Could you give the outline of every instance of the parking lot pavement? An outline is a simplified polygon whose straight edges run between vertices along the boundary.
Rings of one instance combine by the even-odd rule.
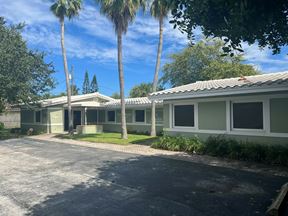
[[[144,156],[81,146],[25,139],[14,139],[0,142],[0,215],[16,216],[21,215],[113,215],[125,216],[134,215],[158,215],[162,216],[172,215],[176,216],[181,215],[230,215],[263,215],[271,201],[275,197],[278,190],[288,179],[283,177],[212,166],[190,162],[174,160],[152,156]]]

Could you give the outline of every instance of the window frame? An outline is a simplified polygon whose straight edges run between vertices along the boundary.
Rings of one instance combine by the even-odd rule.
[[[41,124],[42,122],[42,110],[35,110],[34,113],[34,123],[37,124]],[[39,122],[37,120],[36,122],[37,116],[38,111],[40,113],[40,117]]]
[[[145,124],[146,122],[146,109],[134,109],[134,110],[133,114],[134,112],[133,120],[134,118],[134,123],[136,123]],[[136,121],[136,111],[144,111],[144,121]]]
[[[241,132],[241,131],[246,132],[244,131],[260,132],[264,132],[266,127],[265,114],[265,101],[263,100],[235,100],[230,102],[230,127],[232,131]],[[262,117],[263,127],[262,129],[244,128],[234,128],[234,113],[233,104],[237,103],[262,103]]]
[[[183,129],[197,129],[198,127],[198,121],[195,119],[198,118],[196,114],[197,111],[198,113],[198,107],[196,103],[186,102],[188,103],[178,103],[172,104],[172,127],[178,129],[176,128]],[[184,106],[186,105],[192,105],[194,108],[194,126],[176,126],[175,123],[175,106]]]
[[[107,110],[106,113],[106,122],[111,123],[116,123],[116,110]],[[110,112],[114,112],[114,121],[109,121],[109,117],[108,113]]]

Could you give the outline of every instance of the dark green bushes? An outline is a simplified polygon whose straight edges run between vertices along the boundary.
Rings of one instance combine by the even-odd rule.
[[[4,128],[4,123],[0,122],[0,130],[3,130]]]
[[[156,148],[174,151],[182,151],[192,153],[201,153],[203,149],[204,145],[204,144],[197,136],[193,137],[187,138],[189,137],[175,136],[162,136],[155,142],[151,145],[152,148]]]
[[[190,153],[205,154],[213,156],[222,157],[233,159],[248,161],[252,161],[264,163],[271,164],[283,165],[288,166],[288,142],[287,146],[281,145],[267,145],[245,141],[238,141],[234,139],[229,139],[223,136],[210,137],[204,142],[195,136],[190,138],[178,136],[175,137],[171,136],[163,136],[157,141],[152,144],[152,148],[157,148],[175,151],[182,151]]]

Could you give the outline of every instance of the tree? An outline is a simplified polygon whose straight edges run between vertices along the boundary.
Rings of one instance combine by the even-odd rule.
[[[158,80],[160,65],[162,51],[163,45],[163,28],[164,18],[166,18],[169,12],[173,7],[173,1],[169,0],[153,0],[152,5],[151,3],[150,11],[151,15],[157,19],[158,19],[159,23],[159,36],[158,49],[156,63],[153,82],[152,88],[152,92],[154,92],[157,90]],[[152,100],[151,109],[151,130],[150,135],[152,136],[156,136],[156,105],[154,100]]]
[[[54,87],[54,80],[51,75],[55,72],[52,63],[45,63],[45,53],[31,50],[27,46],[21,35],[21,32],[24,27],[23,25],[6,25],[4,18],[0,17],[0,113],[5,109],[6,105],[22,103],[28,105],[35,102],[41,98]]]
[[[136,85],[131,89],[129,93],[129,97],[133,98],[140,97],[147,97],[151,92],[152,94],[153,88],[153,84],[151,83],[141,83],[138,85]],[[163,87],[159,85],[157,85],[156,91],[164,90],[163,89]]]
[[[69,134],[72,135],[73,133],[72,108],[71,107],[71,93],[69,77],[68,65],[67,60],[65,47],[64,36],[65,28],[64,24],[65,18],[66,17],[70,20],[74,17],[78,15],[81,8],[82,0],[57,0],[51,5],[50,9],[57,18],[59,19],[61,28],[61,44],[63,60],[64,69],[66,81],[67,100],[68,106],[68,110]]]
[[[96,75],[94,75],[91,82],[90,87],[90,91],[91,93],[98,92],[99,91],[97,79]]]
[[[232,50],[237,50],[241,51],[241,41],[248,42],[249,45],[257,42],[260,47],[268,46],[273,52],[275,54],[279,53],[282,46],[288,45],[288,33],[287,16],[288,0],[265,0],[267,1],[257,0],[250,1],[244,0],[235,1],[231,0],[177,0],[176,3],[178,5],[177,9],[173,10],[174,19],[170,22],[179,27],[181,31],[187,32],[190,38],[193,38],[193,29],[198,26],[202,28],[205,36],[219,37],[224,39],[226,43],[223,51],[233,54]]]
[[[201,41],[193,46],[185,48],[184,50],[179,53],[171,55],[171,62],[164,65],[163,70],[163,76],[161,79],[162,84],[166,84],[168,83],[173,87],[187,84],[199,81],[214,79],[219,79],[226,78],[235,77],[243,75],[245,76],[258,74],[259,72],[254,69],[253,66],[249,65],[242,64],[242,60],[243,60],[241,55],[229,56],[223,56],[224,53],[222,49],[223,42],[219,40],[209,40],[207,41]]]
[[[127,139],[128,137],[127,133],[126,120],[125,108],[124,81],[124,77],[122,57],[122,36],[127,32],[129,24],[132,23],[136,16],[137,11],[141,6],[145,9],[145,0],[96,0],[100,6],[100,12],[106,16],[114,25],[115,31],[117,35],[118,62],[119,83],[120,85],[121,107],[121,123],[122,139]]]
[[[147,97],[149,93],[153,92],[152,91],[152,85],[153,87],[152,83],[140,83],[139,85],[135,85],[130,91],[129,93],[129,97],[133,98],[140,97]]]
[[[119,93],[118,92],[114,92],[110,97],[114,98],[115,99],[120,99],[121,98]]]
[[[79,89],[76,84],[71,84],[71,95],[79,95]]]
[[[86,94],[90,93],[90,88],[89,75],[87,69],[85,72],[83,85],[82,88],[82,94]]]

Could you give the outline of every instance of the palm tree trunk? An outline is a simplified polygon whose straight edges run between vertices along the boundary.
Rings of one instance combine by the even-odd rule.
[[[61,44],[63,60],[64,65],[64,69],[66,81],[67,100],[68,106],[68,114],[69,130],[69,134],[72,135],[73,135],[73,125],[72,116],[71,99],[71,91],[70,84],[68,67],[66,53],[64,41],[64,34],[65,28],[64,23],[64,19],[60,19],[61,29]]]
[[[159,71],[160,67],[161,57],[163,45],[163,17],[160,17],[159,20],[159,39],[157,57],[155,70],[153,82],[152,92],[156,92],[157,88]],[[151,131],[150,135],[152,136],[156,136],[156,105],[154,100],[152,100],[151,113]]]
[[[124,86],[124,76],[123,72],[122,55],[122,32],[120,31],[117,32],[118,58],[118,64],[119,80],[120,88],[121,106],[121,117],[122,139],[128,139],[126,123],[125,103]]]

